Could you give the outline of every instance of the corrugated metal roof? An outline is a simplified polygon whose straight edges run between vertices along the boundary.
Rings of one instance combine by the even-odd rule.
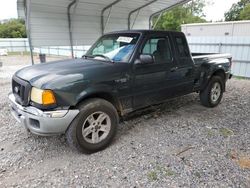
[[[72,44],[70,41],[68,16],[67,13],[69,4],[75,0],[72,0],[17,0],[18,17],[27,18],[25,12],[25,8],[29,7],[27,12],[29,12],[29,23],[28,21],[30,37],[32,40],[32,46],[47,46],[54,45],[52,46],[89,45],[91,44],[104,32],[127,29],[130,21],[130,29],[149,29],[149,19],[153,13],[166,9],[178,4],[187,2],[190,0],[76,0],[74,5],[70,8],[70,14],[72,38]],[[104,10],[104,8],[113,3],[113,5]],[[132,12],[131,15],[128,13]],[[102,20],[103,22],[103,28],[102,25]]]

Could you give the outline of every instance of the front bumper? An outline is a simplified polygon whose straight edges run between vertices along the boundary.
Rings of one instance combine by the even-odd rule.
[[[47,136],[61,134],[65,133],[68,127],[73,120],[77,115],[79,112],[79,110],[68,110],[46,111],[41,111],[41,110],[31,106],[25,107],[22,106],[15,101],[15,97],[11,92],[8,97],[10,102],[11,112],[15,119],[31,132],[35,134],[43,136]]]

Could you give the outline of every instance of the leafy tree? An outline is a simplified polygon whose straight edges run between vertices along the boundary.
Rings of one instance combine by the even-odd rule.
[[[24,20],[18,19],[10,19],[10,20],[4,23],[0,24],[0,38],[25,38],[27,37],[26,32],[25,24]]]
[[[155,28],[157,30],[169,30],[180,31],[181,29],[181,24],[194,23],[202,23],[207,21],[204,18],[203,8],[204,8],[206,4],[205,0],[194,0],[196,1],[191,1],[191,2],[181,6],[179,6],[171,10],[164,13],[163,14],[159,20],[156,16],[153,21],[154,25],[157,20],[157,22]]]
[[[204,17],[205,15],[203,11],[203,9],[208,3],[204,0],[192,0],[191,2],[184,5],[182,6],[193,15],[201,17]]]
[[[245,8],[240,12],[240,19],[243,20],[250,20],[250,3],[248,4],[247,4]]]
[[[242,20],[241,15],[241,13],[248,3],[250,3],[250,0],[241,0],[237,3],[234,3],[228,12],[225,13],[225,21],[235,21]]]

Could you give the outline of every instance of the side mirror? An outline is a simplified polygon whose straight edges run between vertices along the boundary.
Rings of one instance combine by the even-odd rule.
[[[153,56],[149,54],[141,54],[139,58],[139,59],[138,63],[135,64],[153,64],[154,62]]]

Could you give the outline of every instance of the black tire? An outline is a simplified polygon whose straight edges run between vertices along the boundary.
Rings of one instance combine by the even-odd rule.
[[[118,115],[117,111],[113,105],[109,102],[105,100],[97,98],[91,98],[93,99],[88,99],[82,103],[78,107],[80,111],[76,118],[73,120],[68,129],[66,132],[66,136],[68,144],[73,148],[74,148],[83,153],[93,153],[102,150],[108,146],[110,144],[114,137],[116,133],[118,122]],[[111,127],[105,139],[102,140],[98,143],[89,143],[84,137],[82,133],[82,129],[88,117],[94,113],[99,113],[97,112],[102,112],[110,118],[111,126],[109,127]],[[93,133],[89,133],[92,134],[93,136]]]
[[[201,104],[207,107],[211,107],[209,108],[215,107],[220,103],[223,96],[223,88],[224,84],[223,79],[219,76],[213,76],[210,80],[205,89],[200,92],[200,98]],[[215,83],[218,83],[220,85],[221,91],[219,96],[217,100],[215,101],[214,102],[211,98],[212,92],[211,92],[213,87]]]

